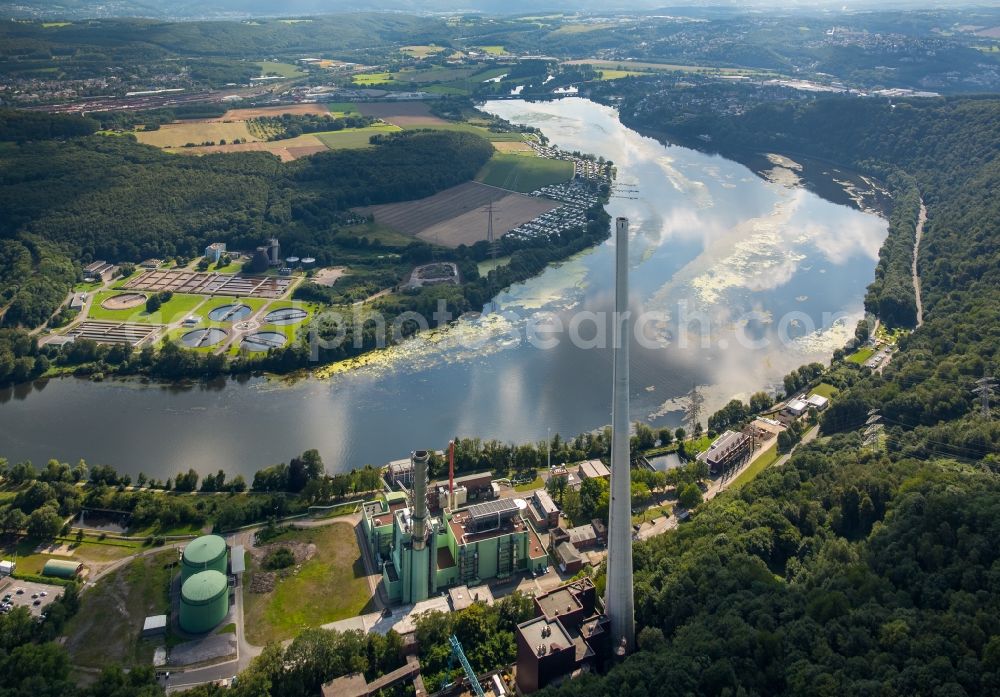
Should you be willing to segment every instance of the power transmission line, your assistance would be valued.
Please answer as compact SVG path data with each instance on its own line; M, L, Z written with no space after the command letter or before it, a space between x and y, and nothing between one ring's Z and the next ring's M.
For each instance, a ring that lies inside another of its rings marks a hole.
M976 387L971 390L980 397L981 408L983 416L987 419L991 418L990 400L992 397L992 391L996 384L996 379L985 375L976 381Z

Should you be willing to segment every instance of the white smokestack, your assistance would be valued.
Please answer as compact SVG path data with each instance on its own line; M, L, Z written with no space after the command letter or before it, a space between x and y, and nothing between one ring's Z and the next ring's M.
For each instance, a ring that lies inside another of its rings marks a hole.
M611 625L612 646L621 646L624 652L631 652L635 647L630 480L629 373L629 342L631 323L628 313L628 219L620 216L616 221L616 253L614 338L612 426L612 442L607 571L605 606Z

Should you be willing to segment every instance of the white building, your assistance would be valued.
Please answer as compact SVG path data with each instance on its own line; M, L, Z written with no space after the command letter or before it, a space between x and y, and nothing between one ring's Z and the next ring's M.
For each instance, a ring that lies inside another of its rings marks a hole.
M810 395L806 401L807 405L817 409L817 411L823 411L828 406L829 402L828 398L815 393Z
M217 263L226 251L226 244L221 242L216 242L206 246L204 256L210 263Z
M801 399L796 398L786 404L785 411L791 415L796 417L800 416L806 412L809 406L807 402Z

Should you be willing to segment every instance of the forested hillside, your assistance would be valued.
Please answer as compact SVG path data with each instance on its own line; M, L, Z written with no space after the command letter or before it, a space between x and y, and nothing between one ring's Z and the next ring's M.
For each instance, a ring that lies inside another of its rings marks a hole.
M269 235L306 244L322 244L348 207L423 197L472 178L493 152L488 141L464 132L409 132L382 138L376 147L362 151L348 150L333 151L285 164L265 153L220 154L193 158L170 155L126 137L93 136L69 139L32 141L0 148L0 253L0 307L9 302L3 325L35 327L47 320L77 279L74 265L102 258L124 263L151 257L196 256L210 240L226 241L231 248L251 248Z
M750 487L721 496L675 533L636 546L636 601L640 651L604 677L575 680L548 695L583 697L602 695L995 695L1000 689L1000 586L997 581L1000 498L1000 425L982 414L971 390L977 377L996 373L1000 329L1000 99L899 102L836 99L807 104L760 107L732 120L705 118L698 127L723 153L798 152L867 171L912 179L927 203L930 218L920 259L925 297L925 324L901 342L901 350L882 375L863 374L835 402L822 420L823 438L796 454L786 466L765 471ZM858 431L871 407L881 410L887 431L879 449L863 448ZM911 191L897 181L897 204L909 211ZM640 118L629 112L632 123L656 124L655 106Z

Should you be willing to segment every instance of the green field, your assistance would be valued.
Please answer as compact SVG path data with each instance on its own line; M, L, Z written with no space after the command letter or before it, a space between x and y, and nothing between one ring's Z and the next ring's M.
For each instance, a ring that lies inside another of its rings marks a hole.
M324 132L313 134L322 144L331 149L369 148L371 135L395 132L401 130L399 127L389 124L380 124L361 128Z
M565 62L570 65L590 65L596 70L615 70L632 72L636 71L647 72L680 72L733 75L778 75L774 71L770 71L750 68L721 68L706 66L685 65L634 61L620 61L593 59L580 59Z
M345 523L336 523L326 526L285 532L268 543L278 545L291 542L316 544L316 553L312 558L291 570L283 571L273 590L267 593L250 593L254 574L263 573L256 559L250 563L248 577L244 584L245 629L248 641L257 645L290 639L308 627L315 627L369 611L374 607L364 565L353 526Z
M112 290L99 292L95 295L88 315L89 319L129 322L159 324L166 324L183 319L205 301L205 296L182 294L175 294L168 303L163 304L158 312L152 315L147 313L144 305L124 310L108 310L100 306L102 301L110 297L133 291ZM143 293L149 297L151 293Z
M427 125L408 127L408 130L417 129L428 129L448 131L460 131L474 133L493 142L516 142L524 140L522 134L517 132L503 133L490 132L487 128L470 123L462 122L451 122L451 123Z
M446 49L440 46L426 45L413 45L409 46L404 46L400 48L400 52L415 58L422 59L442 52Z
M111 663L119 663L126 667L151 663L154 646L161 642L144 641L139 637L143 619L148 615L169 613L169 582L177 564L177 551L165 550L155 554L138 558L103 578L82 597L80 610L70 621L65 630L67 648L74 664L89 667L101 668Z
M826 383L819 383L811 392L832 400L839 392L838 388L835 387Z
M488 46L482 46L474 47L490 55L500 56L506 53L504 46L500 45L492 45Z
M351 114L356 114L360 113L354 103L348 102L335 102L326 104L329 111L335 116L345 116Z
M865 347L848 356L846 360L858 364L863 364L875 354L875 350L869 347Z
M729 488L733 490L738 490L754 479L757 475L771 465L778 459L777 446L777 441L776 441L765 451L746 469L730 484Z
M269 76L276 75L281 77L290 78L299 77L307 74L297 66L292 64L274 61L264 61L256 64L261 68L261 76Z
M394 247L405 247L413 242L413 238L398 232L387 226L376 223L366 223L364 224L351 226L340 229L339 233L346 233L358 238L367 238L371 241L378 241L385 246Z
M649 73L644 73L636 71L607 69L599 71L601 80L613 80L631 76L640 76Z
M573 163L569 161L548 159L526 154L506 153L495 153L487 164L482 168L477 176L477 181L490 185L518 192L527 193L547 185L568 181L573 175Z
M392 75L388 72L379 72L375 73L365 73L352 76L352 82L357 85L368 86L386 84L393 81Z

